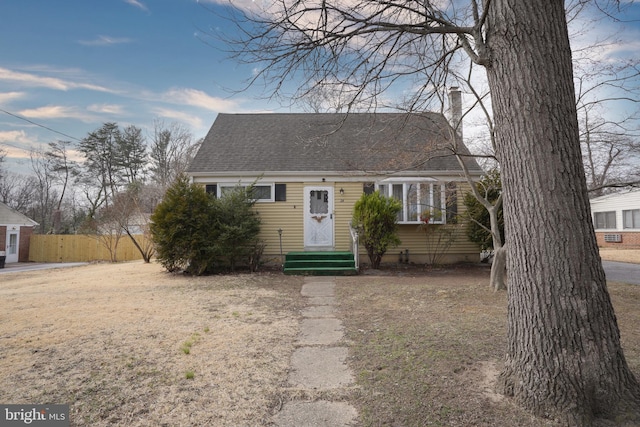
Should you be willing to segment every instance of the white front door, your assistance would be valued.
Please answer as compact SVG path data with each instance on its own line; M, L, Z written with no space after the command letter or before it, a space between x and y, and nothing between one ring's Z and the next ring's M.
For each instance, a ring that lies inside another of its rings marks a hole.
M310 250L332 250L334 246L333 196L333 187L321 187L311 186L305 188L304 198L305 210L304 226L305 244L305 249Z
M5 263L11 263L18 262L19 238L19 233L16 231L11 231L7 230L6 252L6 258Z

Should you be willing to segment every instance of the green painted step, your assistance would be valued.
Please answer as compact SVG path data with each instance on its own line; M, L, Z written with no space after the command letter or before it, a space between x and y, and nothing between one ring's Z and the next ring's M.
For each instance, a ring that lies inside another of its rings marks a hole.
M356 275L355 263L351 252L328 252L291 252L286 254L284 269L284 274L301 275Z

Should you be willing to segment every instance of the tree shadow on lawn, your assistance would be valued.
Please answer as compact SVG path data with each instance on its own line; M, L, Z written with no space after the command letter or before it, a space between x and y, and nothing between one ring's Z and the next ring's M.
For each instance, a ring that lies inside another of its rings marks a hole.
M534 417L493 391L495 379L501 369L506 343L507 292L493 292L489 286L489 267L468 265L442 269L433 269L407 265L375 272L368 270L361 276L337 279L341 314L350 348L350 364L355 373L359 390L352 399L360 413L361 424L367 426L508 426L555 426L554 422ZM618 319L628 363L636 373L640 373L640 332L636 325L640 323L640 286L608 284Z

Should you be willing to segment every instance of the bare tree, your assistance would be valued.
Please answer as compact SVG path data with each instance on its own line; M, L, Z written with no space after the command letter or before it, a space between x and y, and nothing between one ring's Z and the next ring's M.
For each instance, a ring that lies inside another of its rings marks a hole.
M591 109L584 108L580 116L581 124L581 142L588 186L591 196L600 196L614 188L640 186L640 173L637 166L640 161L640 135L633 131L625 128L626 121L614 122L605 119L599 114L592 118Z
M640 175L636 164L640 159L640 90L637 81L640 76L640 59L636 58L625 60L618 58L603 60L602 53L613 49L619 45L619 41L612 37L574 50L574 61L577 109L583 153L589 191L591 196L597 196L611 191L611 188L640 185ZM623 103L625 112L616 114L615 106Z
M132 186L125 191L117 194L112 205L105 216L105 220L110 224L110 228L119 227L121 231L129 237L134 245L140 253L146 263L149 263L155 252L155 248L151 237L150 228L150 216L155 206L153 194L153 189L150 190L143 186Z
M77 164L70 159L69 154L69 150L72 143L69 141L59 141L49 143L49 148L45 153L47 161L53 175L54 182L59 186L59 194L53 215L52 232L57 235L60 232L62 219L62 205L73 173L77 168Z
M53 167L51 161L43 152L32 150L30 153L31 169L33 173L34 196L30 210L31 212L29 216L39 223L39 231L42 233L52 233L54 203L57 198L57 193L54 187L54 182Z
M507 248L503 241L499 224L499 212L502 208L503 194L500 185L500 193L496 200L491 201L488 195L491 191L495 191L495 188L485 188L482 193L474 182L464 159L454 147L454 151L466 179L476 200L488 211L490 220L490 231L492 238L492 245L494 253L493 261L491 266L490 285L494 291L507 290L506 280ZM473 106L466 111L461 117L452 119L454 128L459 132L462 127L463 116L471 111L473 107L479 106L483 114L490 143L490 148L487 154L475 156L488 159L495 164L499 164L496 158L496 134L491 111L484 101L490 96L488 92L482 93L477 90L472 81L472 75L475 65L471 63L467 76L463 80L464 84L468 87L474 98Z
M91 222L91 228L85 228L85 233L93 238L109 252L110 261L114 263L117 262L117 252L120 241L124 235L124 231L119 221L119 208L116 203L117 197L110 205L106 205L98 212L96 216Z
M640 385L626 363L592 227L584 168L582 162L571 53L564 2L557 0L470 0L467 6L458 2L352 1L281 1L272 2L269 11L237 11L234 17L245 37L232 45L239 58L263 66L254 80L274 85L275 91L286 96L290 83L300 81L298 97L320 82L337 82L356 89L349 96L353 105L369 97L373 105L391 85L409 76L417 86L413 95L406 98L410 110L422 109L433 100L434 88L445 88L448 74L461 51L486 70L493 108L496 154L502 168L505 233L509 236L508 263L509 296L507 349L504 369L500 377L500 390L537 415L556 417L568 425L590 426L600 418L612 420L622 416L631 424L640 422Z
M3 166L6 156L6 150L0 148L0 183L2 182L5 176L6 172L4 169L4 164Z
M150 165L151 179L165 191L178 176L185 172L200 145L201 141L194 142L192 134L184 127L177 123L173 123L167 126L163 121L155 120L153 134L151 138Z
M17 211L27 214L34 198L35 178L9 172L6 172L2 181L0 181L0 201L1 201Z

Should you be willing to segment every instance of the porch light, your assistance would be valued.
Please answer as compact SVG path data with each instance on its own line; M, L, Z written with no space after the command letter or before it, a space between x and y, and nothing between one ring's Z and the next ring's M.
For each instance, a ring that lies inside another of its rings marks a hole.
M341 195L344 195L345 192L343 188L339 188L341 189L339 191Z

